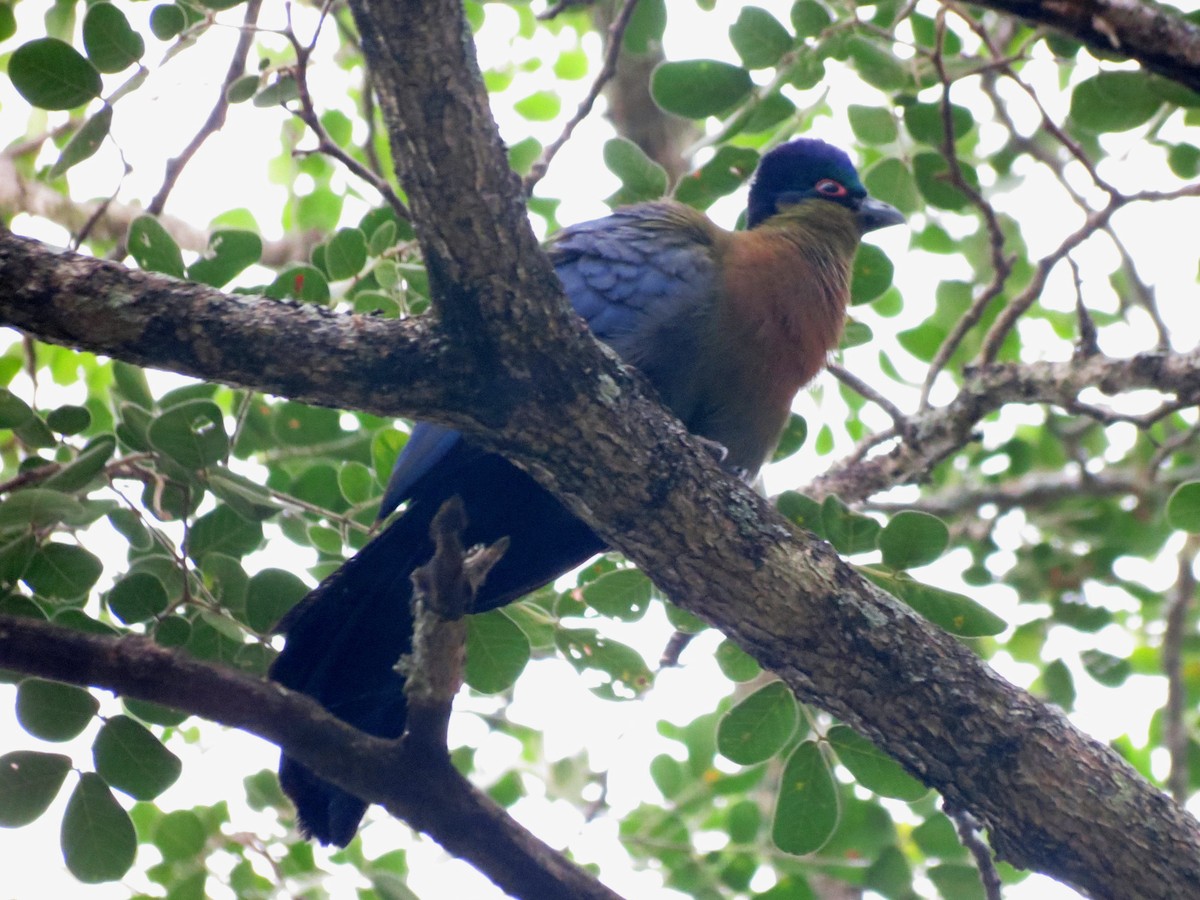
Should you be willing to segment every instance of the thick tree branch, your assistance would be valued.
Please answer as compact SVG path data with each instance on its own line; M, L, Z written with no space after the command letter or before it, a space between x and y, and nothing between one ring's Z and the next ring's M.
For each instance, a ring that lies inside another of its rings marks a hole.
M459 380L442 395L458 421L521 464L637 563L677 602L721 628L800 695L853 725L987 828L997 853L1017 865L1042 870L1100 898L1126 898L1131 884L1146 898L1184 897L1200 880L1200 826L1107 748L1075 730L1064 717L1001 679L964 646L863 580L828 547L776 517L764 500L722 472L637 386L637 381L601 354L559 297L559 288L524 219L517 180L507 168L457 4L444 0L357 0L352 4L380 90L398 165L429 267L442 330L454 353L436 341L433 370L411 373L434 399L433 377ZM909 449L876 475L889 483L914 478L964 440L992 402L1062 402L1090 383L1109 390L1152 377L1168 378L1181 396L1194 399L1199 375L1190 356L1164 355L1112 362L1112 372L1077 361L1080 373L1048 398L1036 367L987 366L970 376L978 386L926 425L933 456L917 459ZM329 316L304 312L314 329L328 328L334 357L348 354L347 333ZM379 367L381 330L362 342L371 385L391 374ZM316 363L287 351L271 369L272 385L305 389L299 374L288 383L276 369L285 358L293 369ZM80 344L84 337L60 321L49 338ZM390 386L384 394L400 411L417 409ZM39 313L25 310L16 325L33 330ZM174 342L193 322L167 328L162 332ZM463 410L485 408L492 414L469 421ZM469 358L475 369L445 362ZM369 408L384 412L378 395Z
M459 370L471 364L440 338L433 318L398 321L363 315L346 316L318 306L224 293L206 286L129 269L121 264L52 249L0 229L0 311L0 321L47 341L120 358L130 362L330 406L352 407L388 415L415 414L430 417L467 405L454 396L469 379Z
M1165 5L1137 0L972 0L973 5L981 6L1060 30L1082 41L1103 56L1117 55L1136 60L1150 70L1200 92L1200 27Z
M170 706L262 737L347 790L385 806L394 815L433 837L453 854L473 863L509 892L524 897L577 897L586 900L619 900L616 895L533 836L455 770L446 755L431 754L400 741L388 741L361 733L329 714L315 701L278 685L192 659L139 636L113 638L82 633L37 620L0 616L0 666L55 680L109 690L117 694Z

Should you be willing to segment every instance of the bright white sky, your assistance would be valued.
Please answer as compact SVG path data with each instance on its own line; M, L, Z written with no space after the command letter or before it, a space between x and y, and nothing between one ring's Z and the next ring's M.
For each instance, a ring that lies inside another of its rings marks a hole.
M662 673L645 699L619 705L594 698L582 677L560 659L532 663L516 687L509 717L543 731L549 760L587 753L592 768L609 772L607 801L613 813L588 824L571 804L532 796L518 803L515 814L556 847L569 840L579 861L600 863L609 886L632 899L661 900L682 895L664 889L655 873L633 871L617 839L618 817L646 796L657 796L645 767L656 753L680 751L657 735L656 724L663 717L682 724L711 709L713 699L731 689L711 658L720 635L708 632L684 654L684 667ZM210 108L236 34L230 28L221 47L211 34L204 39L211 53L184 52L121 104L113 128L132 170L121 185L121 199L147 201L160 184L163 161L186 143ZM208 140L173 193L167 211L200 226L233 206L268 211L278 208L284 192L266 179L265 158L246 151L249 146L277 152L281 113L233 106L225 131ZM236 829L265 833L278 826L243 806L243 776L276 765L275 748L244 735L207 728L199 744L171 743L184 762L184 776L157 801L165 810L228 799ZM1163 314L1182 348L1200 339L1200 319L1194 316L1196 259L1162 234L1194 233L1200 202L1174 204L1179 230L1163 231L1164 208L1133 207L1117 221L1133 252L1155 273ZM57 831L67 792L36 826L0 832L7 895L30 900L35 897L121 898L152 887L134 876L155 853L143 845L135 871L124 885L82 886L61 868ZM568 223L601 215L617 182L598 161L598 149L612 132L598 114L592 114L557 159L538 193L564 197L558 218ZM485 898L502 896L468 866L448 859L428 840L412 843L408 829L379 814L362 832L368 857L410 844L411 886L420 896ZM1120 692L1098 688L1087 676L1079 676L1075 723L1102 740L1126 733L1143 742L1150 717L1166 697L1162 679L1135 678ZM886 334L923 319L935 280L964 277L969 273L944 259L911 252L904 229L896 228L871 236L890 254L908 306L900 318L882 323ZM717 12L701 17L692 4L671 4L668 58L714 57L735 60L724 34L742 4L721 3ZM497 706L487 698L462 696L450 741L476 746L479 783L488 783L519 760L515 741L492 733L471 711L488 712ZM997 201L1021 215L1024 235L1034 253L1047 251L1067 230L1049 208L1061 200L1053 183L1032 177L1017 196ZM70 175L76 197L111 194L120 179L121 162L110 144ZM655 661L671 630L657 608L635 626L610 623L610 633ZM1132 172L1151 178L1164 169L1161 155L1118 137L1111 178L1128 178ZM508 8L490 3L480 51L484 68L507 62ZM14 723L10 688L0 688L0 748L46 748ZM878 101L878 94L852 77L833 77L826 84L833 109ZM810 450L788 469L768 476L772 491L798 484L828 463ZM814 423L839 414L836 392L818 389L799 398L796 409ZM1012 900L1057 900L1075 893L1036 875L1006 894ZM864 351L846 359L863 377L885 388L904 409L916 404L878 373L873 353ZM1028 613L1005 588L971 592L1013 623ZM561 125L512 119L500 125L514 143L530 133L548 143ZM298 550L279 538L252 561L299 570ZM1172 581L1173 566L1131 565L1125 575L1160 590ZM952 553L923 577L953 589L966 554ZM848 148L855 145L846 120L820 118L814 133ZM1112 352L1123 353L1153 345L1147 322L1135 322ZM21 217L15 229L57 243L66 242L61 230ZM324 70L312 79L316 88L327 86L329 104L342 103L336 81L343 73ZM11 123L23 122L25 106L3 84L0 99ZM996 665L1007 677L1026 686L1037 672L1001 658ZM1091 637L1102 650L1127 652L1125 636L1115 629ZM1063 631L1046 648L1072 660L1080 636ZM741 195L718 204L711 213L722 224L731 226L743 199ZM86 766L93 731L60 748ZM1062 273L1047 293L1070 308L1074 292ZM564 111L572 111L588 86L586 81L564 85ZM517 96L546 86L538 74L523 73L514 86ZM1099 282L1087 286L1089 302L1109 306L1108 288ZM1018 122L1033 129L1029 106L1014 96L1012 111ZM267 211L258 218L266 238L279 237L277 219ZM347 897L358 882L344 867L332 867L347 882L332 894ZM555 55L555 38L545 34L533 50L545 58ZM1078 256L1083 263L1110 252L1096 240ZM762 0L786 23L789 0ZM150 4L125 4L129 16L148 16ZM1047 63L1035 77L1054 85L1057 72ZM15 8L22 21L37 18L33 3ZM699 836L701 849L719 847L719 835ZM280 16L280 4L268 4L263 25ZM815 102L819 92L795 96L800 104ZM680 30L677 18L696 17L696 24ZM1009 535L1014 544L1021 524L1014 516ZM161 46L149 40L151 67ZM243 12L238 8L222 18L237 23ZM149 122L161 139L144 139ZM1050 96L1052 115L1066 111ZM969 91L962 90L955 102L970 103ZM222 897L220 886L209 883L211 896ZM1125 187L1158 187L1126 180ZM598 58L598 39L587 48Z

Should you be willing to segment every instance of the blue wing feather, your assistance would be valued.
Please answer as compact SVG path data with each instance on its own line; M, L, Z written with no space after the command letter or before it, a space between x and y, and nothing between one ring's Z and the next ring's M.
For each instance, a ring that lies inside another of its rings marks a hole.
M643 204L619 210L606 217L570 226L555 234L546 248L573 308L587 323L594 336L608 344L629 363L641 366L652 380L658 381L652 367L647 367L639 350L655 344L660 328L686 317L687 312L708 307L717 281L713 231L705 218L694 210L669 201ZM380 518L388 515L412 495L412 490L444 460L462 438L458 431L427 423L417 423L393 470L380 508ZM668 401L672 392L657 384Z

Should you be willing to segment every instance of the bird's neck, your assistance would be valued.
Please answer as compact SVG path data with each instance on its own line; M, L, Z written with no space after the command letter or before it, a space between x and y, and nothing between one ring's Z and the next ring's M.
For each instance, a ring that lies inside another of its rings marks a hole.
M759 348L764 365L771 368L771 381L790 397L820 370L829 351L838 344L844 321L852 262L860 236L852 212L822 201L818 216L800 206L776 215L753 230L732 234L724 270L731 317L752 332L748 336Z

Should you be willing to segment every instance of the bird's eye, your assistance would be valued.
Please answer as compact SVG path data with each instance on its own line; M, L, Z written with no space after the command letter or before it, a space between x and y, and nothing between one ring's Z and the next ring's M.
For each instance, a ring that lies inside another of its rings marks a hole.
M818 181L814 186L817 193L827 197L835 198L839 198L847 196L848 192L844 185L830 178L825 178Z

